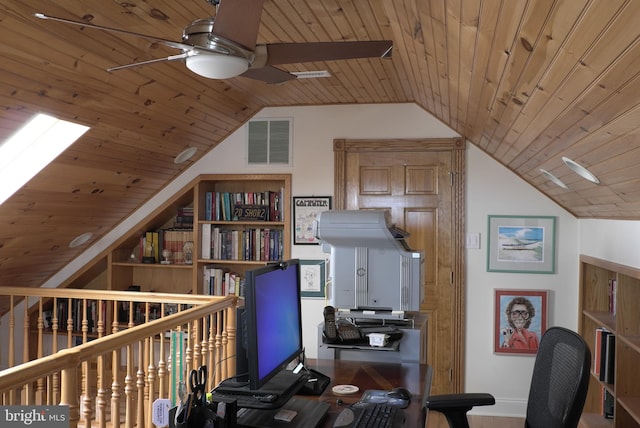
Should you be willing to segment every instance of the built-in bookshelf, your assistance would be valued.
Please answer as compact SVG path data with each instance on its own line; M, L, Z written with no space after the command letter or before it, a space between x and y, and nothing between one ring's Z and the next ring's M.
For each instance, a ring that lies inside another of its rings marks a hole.
M273 261L284 260L290 258L291 227L290 212L291 190L290 175L221 175L217 176L205 176L198 184L196 192L196 221L194 227L197 243L195 263L196 267L196 278L194 291L203 294L229 294L242 295L245 272Z
M102 255L87 266L84 271L63 285L68 288L173 293L224 295L231 294L241 296L246 271L260 267L271 261L290 259L291 227L291 174L209 174L199 176L170 197L167 201L123 235ZM45 301L44 310L45 331L49 329L55 312L60 329L80 334L82 327L82 300ZM97 301L89 301L86 308L89 335L95 335L98 312L105 313L105 307L99 307ZM222 241L211 241L213 234L204 236L203 230L216 231L234 251L223 255L216 247L222 245ZM134 311L134 324L146 317L146 307ZM129 321L124 314L128 312L127 307L123 307L117 321L125 326ZM149 316L152 320L160 311L160 305L149 305ZM212 206L217 194L229 205ZM228 214L216 217L216 209L226 209ZM33 325L36 326L37 311L33 311ZM106 325L110 327L113 320L107 315ZM172 309L167 304L164 311Z
M139 230L127 239L111 253L108 265L111 270L110 289L123 290L138 286L141 291L174 292L200 294L211 294L216 292L240 294L241 287L235 285L243 279L246 271L271 261L289 258L291 226L287 203L291 200L291 176L287 174L212 174L200 176L179 193ZM234 286L215 287L211 281L213 269L234 280Z
M592 370L587 398L580 426L586 428L640 428L640 374L637 363L640 359L640 269L633 268L593 257L582 255L580 259L580 280L579 331L589 345L593 355Z

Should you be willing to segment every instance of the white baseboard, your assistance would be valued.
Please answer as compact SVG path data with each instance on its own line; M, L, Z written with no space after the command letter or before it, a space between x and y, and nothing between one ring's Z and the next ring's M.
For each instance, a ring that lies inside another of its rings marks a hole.
M518 399L500 398L496 397L496 404L492 406L478 406L469 411L470 415L494 416L513 417L519 417L524 418L526 415L527 400Z

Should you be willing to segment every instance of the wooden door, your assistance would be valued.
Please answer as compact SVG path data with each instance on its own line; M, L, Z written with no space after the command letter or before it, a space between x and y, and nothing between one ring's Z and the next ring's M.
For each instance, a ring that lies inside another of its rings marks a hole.
M337 140L333 142L336 165L335 196L337 209L384 209L391 213L392 222L411 233L407 241L412 249L425 251L424 300L420 310L428 314L427 360L434 368L433 393L460 392L463 387L464 305L463 233L464 221L464 143L461 139L439 140Z

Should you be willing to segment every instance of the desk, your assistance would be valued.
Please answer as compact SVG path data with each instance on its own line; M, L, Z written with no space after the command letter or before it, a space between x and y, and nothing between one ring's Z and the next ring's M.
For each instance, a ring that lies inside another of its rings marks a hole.
M331 378L331 382L322 395L318 396L304 396L303 399L323 401L330 404L330 409L321 426L331 428L337 417L344 407L357 401L366 389L377 389L388 390L400 386L407 388L412 394L410 405L405 410L407 417L406 428L423 428L421 421L421 405L423 397L428 366L424 364L412 363L398 363L366 362L326 359L306 359L307 367L315 369ZM350 395L337 395L332 392L332 387L341 384L350 384L358 386L361 390L357 393ZM337 404L338 399L343 400L341 405Z

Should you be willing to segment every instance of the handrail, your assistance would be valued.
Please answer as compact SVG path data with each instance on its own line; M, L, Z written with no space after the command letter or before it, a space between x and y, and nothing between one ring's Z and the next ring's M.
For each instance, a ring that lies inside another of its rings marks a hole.
M205 304L124 330L116 334L109 335L84 344L61 350L54 354L34 360L0 371L0 391L9 390L12 386L25 384L66 368L76 367L82 362L113 351L129 344L172 329L177 325L184 324L203 317L226 308L238 300L234 297L222 297L215 299L219 301ZM207 297L210 302L212 297Z
M211 296L129 291L23 288L19 287L0 287L0 296L9 296L10 307L7 317L9 348L5 355L8 359L8 367L0 372L0 405L68 405L70 428L76 428L80 421L84 427L96 426L102 428L109 426L131 428L154 427L151 422L152 404L155 398L169 398L175 404L179 394L177 386L189 370L202 365L208 365L208 384L212 386L235 373L236 308L239 300L236 296ZM14 362L16 338L22 335L22 363ZM53 309L48 310L50 318L45 326L45 305ZM20 301L27 304L16 305Z

